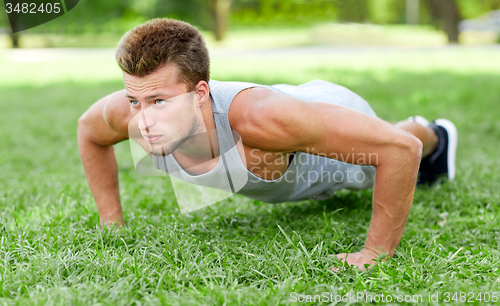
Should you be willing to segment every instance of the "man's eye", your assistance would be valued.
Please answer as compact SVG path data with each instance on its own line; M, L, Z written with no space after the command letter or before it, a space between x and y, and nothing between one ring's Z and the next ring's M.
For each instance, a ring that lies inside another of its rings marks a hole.
M155 104L163 104L167 101L161 99L157 99L156 101L155 99Z
M137 106L141 103L137 102L139 101L134 100L130 101L131 105L133 106Z

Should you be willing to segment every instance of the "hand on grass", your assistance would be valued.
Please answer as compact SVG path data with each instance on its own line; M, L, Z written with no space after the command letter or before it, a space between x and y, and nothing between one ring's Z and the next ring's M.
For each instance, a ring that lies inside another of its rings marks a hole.
M121 214L117 216L110 216L103 218L104 217L100 217L100 222L101 228L103 228L105 224L108 228L110 228L114 227L119 228L125 225L124 220L124 218L122 214Z
M361 270L361 271L365 271L366 269L365 265L369 264L368 268L369 268L376 264L378 260L378 256L376 254L365 249L364 249L359 252L352 253L346 254L348 253L343 253L335 255L329 255L332 256L337 256L345 266L346 263L351 266L355 266ZM340 272L338 268L332 267L333 271Z

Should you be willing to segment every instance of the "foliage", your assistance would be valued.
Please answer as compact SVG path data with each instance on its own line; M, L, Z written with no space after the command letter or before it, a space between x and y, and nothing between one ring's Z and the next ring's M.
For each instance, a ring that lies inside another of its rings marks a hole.
M234 25L275 24L296 24L322 21L359 22L372 22L380 24L387 24L406 23L406 0L400 0L278 0L233 0L233 12L232 21ZM468 0L456 0L464 19L473 18L495 9L500 9L500 0L486 0L482 1ZM419 19L421 24L437 24L437 20L432 15L426 1L420 0Z
M209 28L211 23L209 14L207 12L207 3L203 0L184 0L180 1L172 0L161 1L157 0L110 0L106 1L94 0L89 0L85 1L80 1L76 8L54 21L35 28L31 31L36 32L71 33L99 33L103 32L112 33L123 33L137 25L151 18L162 17L169 17L184 20L202 28Z
M405 11L405 2L400 0L370 0L368 4L369 4L369 12L370 20L375 23L380 24L390 24L399 23L403 22Z
M389 24L406 23L405 0L232 0L230 24L234 26L277 25L301 25L329 21ZM214 26L214 17L211 11L208 0L111 0L104 1L95 0L79 1L78 6L67 14L53 21L30 30L30 32L73 33L99 33L104 32L121 34L148 19L158 17L171 17L187 21L205 30L211 30ZM500 8L500 0L457 0L463 19L477 17L491 10ZM438 24L437 20L432 16L425 0L420 0L419 20L421 24ZM6 13L2 10L0 14L0 27L4 26L9 28Z
M232 13L231 20L233 25L259 25L280 24L291 25L312 23L337 19L338 11L336 4L337 0L233 0Z
M10 25L8 23L8 17L6 11L4 10L4 6L0 4L0 28L5 27L9 27L10 30Z
M336 0L335 4L339 11L338 16L338 20L342 22L357 22L359 23L367 21L369 18L369 0L352 0L348 1L342 0Z
M479 1L463 0L456 0L461 12L463 19L469 19L476 18L492 10L496 10L500 9L500 0L483 0Z

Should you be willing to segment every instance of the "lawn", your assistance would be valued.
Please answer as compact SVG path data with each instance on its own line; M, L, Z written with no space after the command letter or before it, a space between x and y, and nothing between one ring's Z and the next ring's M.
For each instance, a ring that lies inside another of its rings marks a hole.
M334 260L327 255L360 250L363 245L371 214L371 191L351 192L343 190L327 201L305 201L296 203L268 204L234 196L208 208L184 215L179 214L171 184L166 178L142 176L135 171L127 142L116 145L121 195L127 226L117 231L98 228L98 214L83 173L76 142L76 123L79 116L97 99L123 87L121 76L110 51L88 51L42 60L31 54L28 59L0 51L0 278L0 305L288 305L298 295L339 295L365 293L403 298L407 295L422 295L423 304L429 304L429 294L438 295L441 303L449 296L451 303L462 304L460 297L479 305L479 294L496 292L500 300L500 173L500 89L500 59L497 48L454 48L441 49L348 51L228 54L214 55L212 63L213 79L297 84L318 78L344 85L364 97L382 119L396 121L418 114L431 119L445 117L455 121L459 132L457 180L432 189L417 189L406 230L395 256L365 272L352 269L335 273L331 270Z

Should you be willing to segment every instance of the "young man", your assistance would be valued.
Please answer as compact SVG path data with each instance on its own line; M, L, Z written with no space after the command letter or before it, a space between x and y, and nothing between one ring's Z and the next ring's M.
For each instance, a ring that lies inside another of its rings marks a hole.
M297 86L285 85L265 86L249 83L209 81L209 56L201 34L189 24L171 19L154 19L125 33L116 51L116 59L124 74L125 90L114 93L95 103L78 121L78 140L83 166L103 224L124 224L118 189L117 167L113 149L114 144L137 135L145 148L156 162L163 161L165 167L187 182L223 189L230 176L230 191L263 201L273 203L308 199L325 199L341 188L360 189L373 187L373 214L364 249L352 254L337 254L339 258L363 269L381 254L392 256L403 234L412 202L420 166L419 183L433 184L443 176L453 180L457 133L454 124L442 118L430 124L424 118L414 117L393 125L378 119L366 101L344 87L318 80Z

